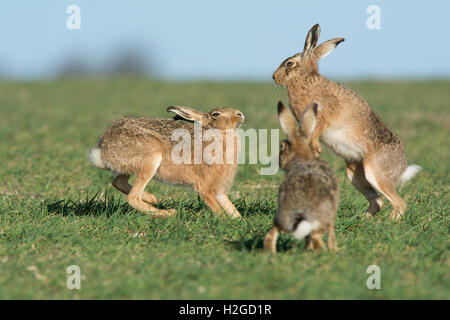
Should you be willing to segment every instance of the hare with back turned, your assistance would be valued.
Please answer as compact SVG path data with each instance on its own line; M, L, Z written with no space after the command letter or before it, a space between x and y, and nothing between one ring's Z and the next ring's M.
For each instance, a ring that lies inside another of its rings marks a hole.
M396 219L402 216L406 209L406 202L399 196L394 187L395 182L406 182L415 176L421 169L418 165L407 166L407 161L403 149L403 144L399 137L391 131L375 113L363 98L350 89L334 82L320 75L318 69L318 60L326 56L334 50L336 46L345 39L341 38L330 39L316 47L320 32L320 28L317 23L309 32L306 39L303 52L295 55L284 60L274 73L273 78L276 83L286 87L288 92L290 107L298 120L301 116L306 106L313 101L324 107L323 111L319 114L317 126L312 134L311 147L316 158L321 151L319 140L329 147L338 155L345 159L347 166L347 176L356 189L360 191L370 203L369 212L373 216L381 209L383 202L377 191L384 195L391 203L393 207L391 218Z
M279 189L278 200L278 210L275 217L273 226L266 235L264 241L264 247L266 251L276 252L276 242L279 231L289 233L298 239L307 238L307 249L317 249L325 248L322 238L323 232L328 232L328 249L337 250L334 226L334 222L339 199L339 184L334 173L327 162L315 158L310 148L311 135L317 123L317 117L322 108L314 102L307 106L301 118L300 131L297 130L295 117L280 101L278 107L279 119L283 130L288 138L281 143L279 160L280 166L286 173L285 177Z
M222 143L226 134L233 134L238 127L244 122L244 115L238 110L230 108L218 108L206 113L188 107L172 106L166 110L176 114L175 119L165 118L123 118L115 122L103 133L96 148L90 150L89 159L93 165L100 168L112 170L118 174L112 182L113 186L127 195L127 202L134 208L150 215L163 217L174 215L175 209L163 210L153 207L158 201L155 196L143 190L152 178L158 181L169 184L184 186L192 188L201 196L212 211L221 213L221 206L230 217L238 218L242 217L227 196L228 191L232 184L237 168L237 162L236 158L239 146L237 136L232 136L232 149L227 149L224 142L223 151L224 158L230 154L234 155L235 159L210 163L203 161L194 161L195 146L194 137L194 126L179 119L200 123L203 130L208 129L214 129L219 135L223 135ZM172 133L176 130L185 130L191 143L188 149L191 161L182 162L172 160L172 149L180 142L172 140ZM133 187L127 182L132 175L136 175L136 180ZM202 143L200 147L203 152L206 145Z

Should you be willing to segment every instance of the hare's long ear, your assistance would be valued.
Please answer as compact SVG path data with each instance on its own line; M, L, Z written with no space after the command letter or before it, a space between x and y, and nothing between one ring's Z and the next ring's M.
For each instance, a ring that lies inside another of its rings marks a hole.
M309 31L306 38L304 46L303 54L306 55L310 54L315 47L316 47L320 34L320 28L319 24L315 24Z
M300 134L310 140L313 132L316 127L318 114L321 110L321 106L320 106L316 103L310 103L305 109L302 116L300 124L301 128L300 130Z
M167 112L173 112L177 114L177 117L190 121L194 122L195 121L200 123L203 124L203 117L204 113L192 108L181 106L171 106L167 108Z
M292 142L295 141L298 134L297 131L296 120L290 111L284 105L280 100L278 103L278 115L279 119L282 129L285 133L287 136L288 140Z
M323 43L316 47L313 52L315 57L318 59L325 57L331 53L337 46L339 44L345 40L344 38L334 38Z

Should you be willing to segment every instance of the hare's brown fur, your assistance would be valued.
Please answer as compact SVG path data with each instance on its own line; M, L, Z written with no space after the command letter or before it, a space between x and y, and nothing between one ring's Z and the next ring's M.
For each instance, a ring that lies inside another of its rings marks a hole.
M331 39L316 47L321 28L317 24L309 31L305 44L304 51L285 60L274 73L273 77L275 82L286 87L288 91L290 106L298 121L310 102L316 102L325 109L319 114L317 126L312 134L311 147L316 158L321 151L319 140L329 147L338 155L344 158L347 164L347 176L355 187L364 194L370 204L369 213L373 215L380 210L383 203L377 192L381 193L393 204L392 218L399 218L406 211L406 203L397 193L394 188L394 184L402 177L407 167L407 161L404 153L401 139L389 129L364 99L352 90L334 82L320 75L318 69L318 59L329 54L344 38Z
M122 118L111 125L102 135L96 148L99 152L100 158L96 165L117 172L118 176L113 181L113 186L128 195L127 200L131 206L141 211L157 216L165 216L174 214L174 210L160 210L151 205L158 202L155 196L144 191L145 186L152 179L169 184L189 187L195 190L205 201L212 211L221 213L221 206L231 217L240 217L239 213L228 198L227 193L232 184L237 168L238 138L233 141L234 158L231 164L226 162L226 144L223 144L224 164L210 163L194 163L194 125L182 121L166 118ZM245 120L239 110L228 108L215 109L208 113L202 113L196 110L184 107L171 107L167 110L177 113L177 117L192 121L200 122L204 129L217 129L221 134L225 135L227 129L235 129ZM171 135L175 129L185 129L191 137L191 163L174 163L172 159L172 148L180 142L171 140ZM132 175L137 175L136 181L133 186L129 185L128 180ZM203 142L201 146L202 152L208 144ZM215 113L220 115L214 118L210 115Z
M333 250L337 249L334 231L334 221L339 199L339 184L334 173L326 161L315 159L309 146L312 132L317 122L317 116L318 104L312 104L306 110L302 117L300 134L297 133L295 119L280 101L278 109L281 124L288 137L281 143L280 156L280 166L286 173L285 177L279 188L278 201L278 209L272 229L267 233L264 243L265 249L276 253L276 240L278 232L281 231L292 234L298 238L307 237L307 247L311 249L320 249L324 246L321 235L325 232L329 232L328 245L329 249Z

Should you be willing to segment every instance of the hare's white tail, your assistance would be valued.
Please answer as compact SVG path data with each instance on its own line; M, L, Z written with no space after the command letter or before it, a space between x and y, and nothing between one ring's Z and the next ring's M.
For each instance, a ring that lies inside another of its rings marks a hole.
M419 165L413 165L415 164L408 166L401 176L399 180L400 183L406 183L419 173L422 169Z
M311 222L309 222L305 220L302 220L297 226L297 227L292 234L295 238L301 240L319 227L319 223L317 221Z
M101 168L106 168L106 166L104 162L103 161L100 148L96 147L97 148L93 148L89 151L88 158L91 164L96 167Z

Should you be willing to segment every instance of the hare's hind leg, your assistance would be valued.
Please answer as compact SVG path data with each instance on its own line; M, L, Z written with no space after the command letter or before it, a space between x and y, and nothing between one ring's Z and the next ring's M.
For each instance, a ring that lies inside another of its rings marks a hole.
M355 188L363 194L369 202L369 206L368 213L373 216L381 209L383 205L383 201L376 191L367 180L365 176L363 164L361 163L347 163L347 168L346 172L348 178Z
M316 250L321 250L322 248L326 248L325 244L323 241L322 236L323 232L317 231L313 231L307 238L307 249Z
M394 220L399 219L403 215L406 210L406 202L399 196L394 187L394 183L387 173L380 169L376 162L376 159L368 157L364 161L364 169L366 178L369 183L389 200L393 207L390 217Z
M273 253L274 255L276 252L276 244L279 232L279 229L275 226L273 226L267 233L264 239L264 251L269 252L269 251Z
M128 181L129 181L130 175L126 174L118 174L120 175L116 176L112 182L112 184L115 188L124 193L128 195L132 188ZM158 199L152 194L145 191L143 191L142 194L142 200L150 204L156 204L158 203Z
M162 158L161 153L155 153L151 155L146 157L144 161L143 165L140 171L136 174L137 178L129 193L127 197L127 202L134 208L144 213L156 216L164 217L173 215L176 211L174 209L168 210L162 210L156 208L150 204L143 201L143 193L145 187L154 175L160 165Z
M328 249L331 251L336 251L338 250L336 238L335 233L335 225L333 220L328 229Z

